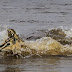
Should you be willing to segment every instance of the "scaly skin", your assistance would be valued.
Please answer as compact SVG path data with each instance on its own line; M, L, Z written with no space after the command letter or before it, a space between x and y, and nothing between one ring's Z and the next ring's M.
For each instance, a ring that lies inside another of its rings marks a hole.
M19 43L23 42L16 33L13 29L9 29L7 30L8 32L8 38L9 39L5 40L4 44L0 46L0 49L5 50L9 49L12 50L13 50L13 49L18 47L19 49L20 45Z
M5 55L9 54L11 51L11 55L19 55L19 54L23 56L30 55L68 55L72 54L72 51L68 49L66 48L68 47L65 47L61 44L55 40L50 37L44 37L38 40L34 41L22 41L13 29L8 29L8 37L9 37L1 47L0 45L1 50L5 52L6 52Z

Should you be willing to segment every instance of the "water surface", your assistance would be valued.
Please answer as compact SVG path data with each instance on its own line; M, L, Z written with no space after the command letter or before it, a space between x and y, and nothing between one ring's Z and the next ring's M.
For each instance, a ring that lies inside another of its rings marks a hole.
M9 27L7 28L12 28L14 29L25 39L31 36L37 36L36 38L40 36L41 37L45 36L45 34L44 34L46 30L50 29L55 27L64 26L64 28L71 28L72 24L72 0L0 0L0 25L6 25ZM31 58L33 57L27 58L20 58L18 59L10 57L5 57L3 58L4 57L0 58L0 72L69 72L67 71L71 72L72 70L72 61L71 63L72 57L35 57Z
M48 72L65 72L63 71L68 72L68 71L71 72L72 71L71 66L72 68L72 64L71 60L72 62L72 57L35 57L29 58L25 59L27 58L23 59L17 59L10 57L12 58L8 57L10 58L4 58L0 59L0 72L45 72L43 71Z

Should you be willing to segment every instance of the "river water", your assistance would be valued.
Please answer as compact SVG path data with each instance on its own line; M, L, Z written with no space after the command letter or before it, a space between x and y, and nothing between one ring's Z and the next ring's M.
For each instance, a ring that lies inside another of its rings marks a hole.
M3 26L7 26L8 28L12 28L16 30L17 33L21 35L20 36L24 39L28 39L32 37L36 39L40 37L46 36L45 35L45 31L49 30L47 29L55 28L60 26L66 29L71 29L72 23L72 0L0 0L0 25ZM71 72L72 70L72 64L71 59L72 61L72 57L34 57L24 58L20 58L16 59L18 58L8 57L1 57L0 60L0 72L69 72L67 71Z

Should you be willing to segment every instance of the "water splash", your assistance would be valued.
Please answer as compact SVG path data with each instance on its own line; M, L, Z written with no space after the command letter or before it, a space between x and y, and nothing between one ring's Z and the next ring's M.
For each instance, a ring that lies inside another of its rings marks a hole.
M64 45L67 44L72 44L72 36L71 38L72 34L72 33L71 29L67 30L66 30L61 26L62 27L54 28L52 29L47 32L46 35L48 37L50 37L56 40L62 44Z
M17 56L28 57L36 55L38 56L49 55L60 55L67 56L72 55L72 37L71 36L72 32L71 28L70 30L66 30L62 27L57 27L59 28L56 28L49 30L46 34L47 37L43 37L34 41L26 41L28 40L22 41L15 32L14 36L13 34L10 35L13 35L12 39L11 37L9 41L5 43L6 47L5 45L4 48L2 50L3 55L10 56L10 55L13 56ZM0 39L3 39L1 40L0 41L2 45L8 37L8 33L7 29L5 29L1 31L0 34Z
M4 26L0 26L0 45L2 45L8 37L7 26L2 27Z

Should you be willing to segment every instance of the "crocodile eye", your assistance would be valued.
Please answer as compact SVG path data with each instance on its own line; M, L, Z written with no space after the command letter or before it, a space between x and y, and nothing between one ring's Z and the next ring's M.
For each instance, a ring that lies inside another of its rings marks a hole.
M10 38L14 36L14 35L15 34L10 31L8 31L8 35Z
M14 34L11 35L14 36Z
M13 36L17 33L12 29L8 29L8 37L10 38L15 37Z

